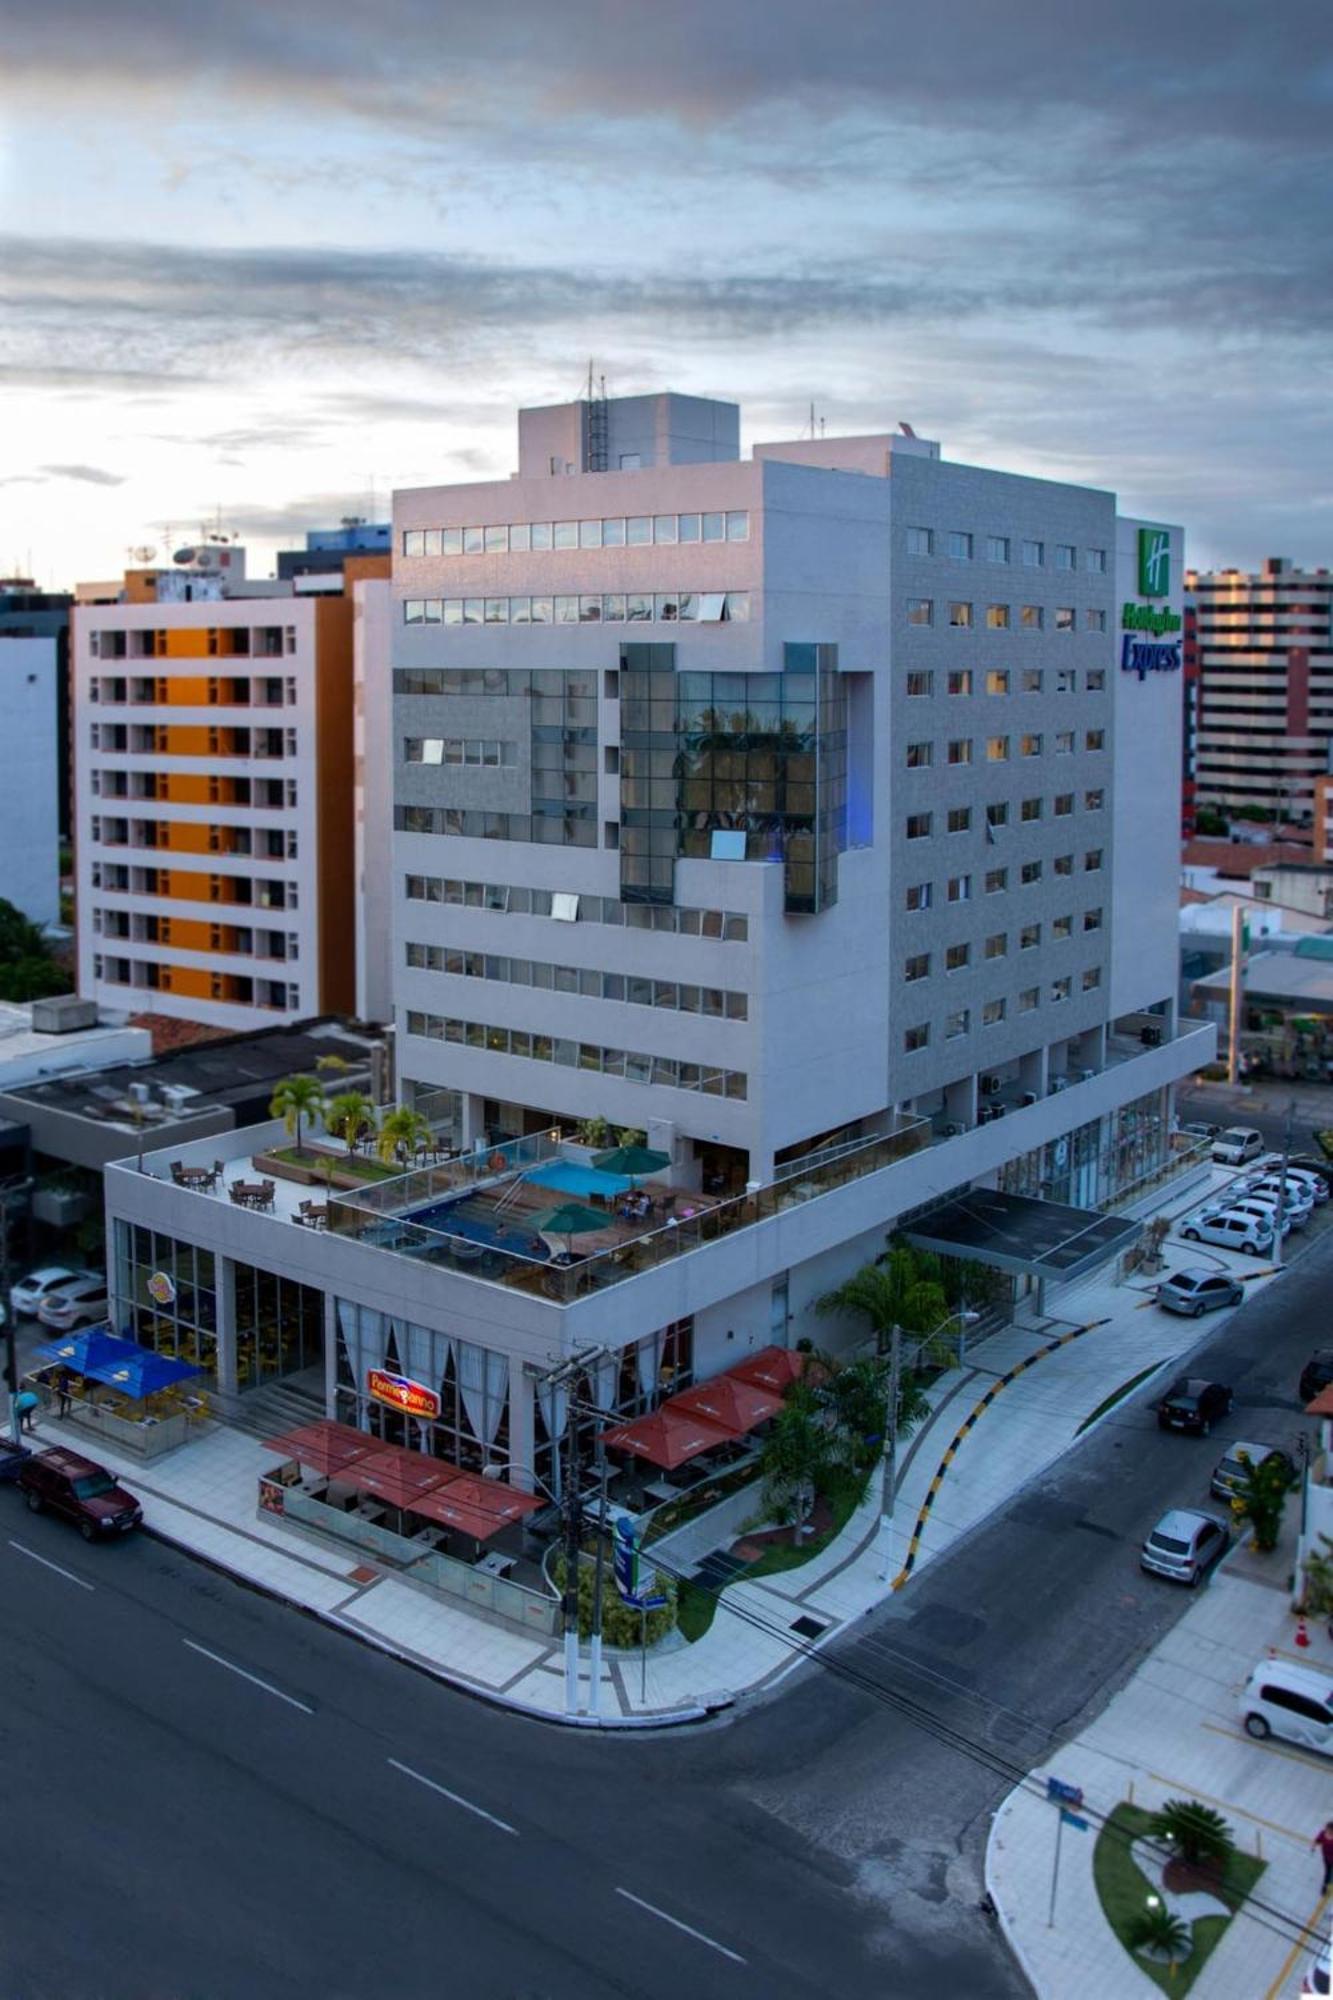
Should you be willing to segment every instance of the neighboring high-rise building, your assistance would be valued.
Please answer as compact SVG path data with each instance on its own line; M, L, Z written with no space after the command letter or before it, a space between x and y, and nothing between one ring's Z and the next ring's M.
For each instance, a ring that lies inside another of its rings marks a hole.
M59 738L57 641L54 636L21 638L0 636L0 896L39 926L55 926L60 921Z
M305 549L278 551L276 576L282 580L321 578L332 581L341 572L348 557L367 554L389 554L392 546L392 529L389 523L373 523L357 517L346 517L337 529L308 531Z
M59 838L68 841L72 827L70 674L69 669L69 617L72 600L70 593L40 591L30 578L0 579L0 638L42 638L55 642L55 676L53 692L56 714L57 772L56 804Z
M1310 819L1316 779L1329 770L1333 743L1333 577L1328 570L1300 571L1286 558L1270 557L1258 574L1233 570L1188 573L1185 585L1197 625L1198 705L1194 776L1197 805L1258 806L1280 820Z
M183 558L179 570L128 572L122 603L82 603L75 609L73 650L80 990L106 1009L145 1010L236 1030L276 1017L292 1019L356 1009L356 923L353 619L356 590L388 571L388 557L349 555L340 589L306 594L287 582L247 583L243 549L206 547Z

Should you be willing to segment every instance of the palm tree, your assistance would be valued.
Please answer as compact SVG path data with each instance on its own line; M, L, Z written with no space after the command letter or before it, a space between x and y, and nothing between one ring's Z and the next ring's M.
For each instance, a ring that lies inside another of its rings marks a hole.
M868 1321L882 1351L895 1325L907 1332L929 1333L950 1316L947 1298L938 1277L923 1272L918 1258L908 1246L892 1247L881 1262L864 1266L818 1302L818 1310L827 1313L855 1313Z
M1150 1831L1155 1837L1170 1841L1178 1858L1192 1866L1223 1865L1235 1847L1233 1829L1221 1814L1197 1800L1177 1798L1168 1801L1161 1810L1153 1814Z
M420 1142L430 1142L433 1136L432 1128L425 1117L410 1108L401 1106L385 1114L380 1124L377 1147L380 1158L387 1163L405 1164L408 1156Z
M793 1540L799 1542L801 1529L819 1490L846 1461L847 1449L843 1436L830 1427L813 1393L798 1384L790 1391L782 1409L776 1415L761 1454L760 1469L764 1477L766 1500L779 1512L793 1511Z
M349 1154L354 1153L361 1140L375 1132L375 1111L370 1099L360 1092L348 1091L334 1096L325 1106L324 1121L326 1130L343 1141Z
M289 1133L294 1132L298 1156L303 1150L303 1129L305 1119L318 1117L323 1110L324 1102L322 1087L316 1078L308 1076L293 1076L280 1083L274 1091L269 1107L270 1117L282 1117Z

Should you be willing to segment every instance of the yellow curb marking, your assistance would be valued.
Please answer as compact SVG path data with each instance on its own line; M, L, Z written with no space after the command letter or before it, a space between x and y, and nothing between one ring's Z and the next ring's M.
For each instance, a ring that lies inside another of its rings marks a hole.
M1302 1846L1309 1846L1309 1841L1306 1835L1240 1807L1230 1800L1206 1793L1191 1784L1170 1779L1154 1771L1148 1771L1148 1776L1174 1792L1186 1792L1193 1797L1216 1806L1289 1839ZM1230 1733L1205 1722L1201 1727L1213 1729L1216 1733L1226 1735Z

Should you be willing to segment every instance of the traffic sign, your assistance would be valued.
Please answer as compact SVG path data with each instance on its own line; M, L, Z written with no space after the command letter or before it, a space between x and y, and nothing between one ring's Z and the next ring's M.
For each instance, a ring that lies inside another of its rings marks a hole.
M1077 1830L1084 1831L1090 1831L1090 1822L1062 1806L1060 1814L1061 1822Z
M1048 1800L1073 1807L1080 1807L1084 1801L1084 1795L1081 1788L1053 1777L1047 1777L1046 1790Z

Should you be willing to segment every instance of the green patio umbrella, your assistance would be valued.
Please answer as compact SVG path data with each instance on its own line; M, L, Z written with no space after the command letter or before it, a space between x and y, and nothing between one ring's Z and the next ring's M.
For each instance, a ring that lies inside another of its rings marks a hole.
M529 1226L542 1237L557 1236L566 1238L566 1252L573 1236L606 1229L610 1219L607 1214L582 1204L570 1201L551 1209L538 1212L531 1217Z
M622 1146L595 1157L593 1163L595 1170L634 1179L659 1172L670 1165L670 1154L635 1144Z

